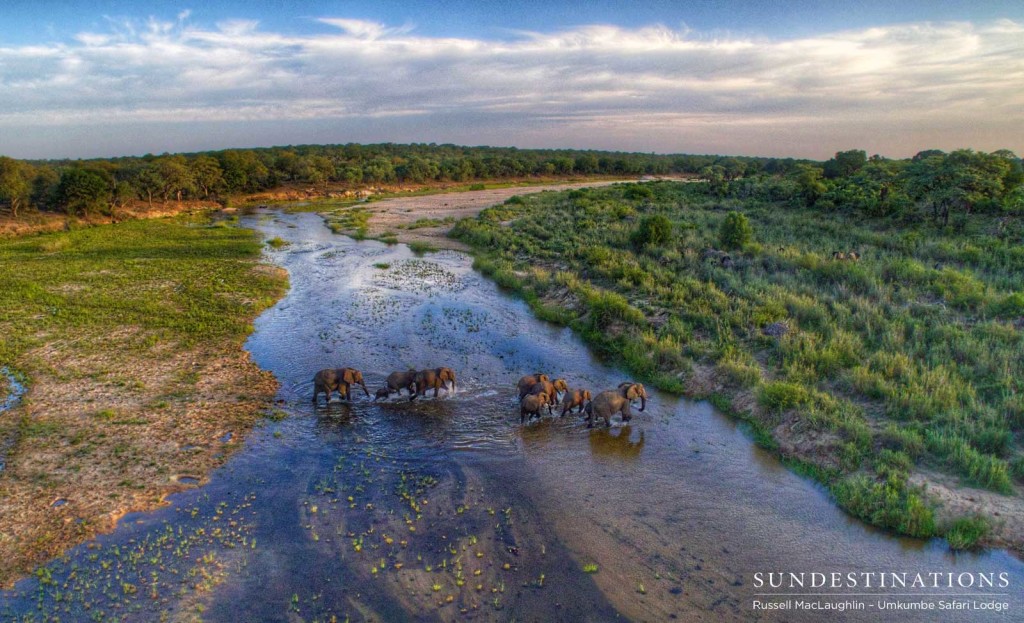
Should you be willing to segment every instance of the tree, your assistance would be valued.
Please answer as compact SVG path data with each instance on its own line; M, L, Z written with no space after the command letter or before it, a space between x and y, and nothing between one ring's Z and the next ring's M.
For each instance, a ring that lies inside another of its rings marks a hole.
M797 166L796 170L795 179L801 195L808 206L813 206L818 200L828 190L828 186L822 181L823 172L821 168L811 165L803 164Z
M193 178L186 159L182 155L161 157L152 164L158 172L163 184L160 191L162 197L165 201L170 197L174 195L179 203L184 193L193 191L195 187Z
M1010 161L998 156L964 149L945 154L941 152L920 158L916 156L906 171L906 185L911 196L923 204L931 207L933 221L942 221L943 226L948 225L952 209L961 209L968 215L981 202L992 203L1004 193L1003 181L1011 167Z
M80 214L85 215L109 205L111 194L111 184L97 171L79 168L66 169L61 175L56 192L56 204L61 207L70 215Z
M728 249L737 249L741 248L751 240L753 235L753 230L746 216L738 212L733 211L729 213L721 225L719 238L721 247Z
M868 162L865 150L848 150L850 151L837 152L834 157L824 163L823 171L825 178L832 179L849 177L863 167Z
M200 155L190 161L189 166L192 178L195 184L202 192L203 198L207 198L224 184L223 173L219 162L215 158L205 155Z
M19 208L28 201L30 194L30 187L31 167L25 163L8 157L0 157L0 202L6 202L10 207L13 217L17 218Z

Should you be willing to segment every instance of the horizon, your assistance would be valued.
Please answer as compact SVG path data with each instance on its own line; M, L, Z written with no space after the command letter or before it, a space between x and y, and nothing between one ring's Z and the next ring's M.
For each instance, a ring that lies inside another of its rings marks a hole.
M85 14L71 2L9 2L0 12L9 27L0 39L0 154L32 160L88 159L317 144L425 143L668 154L704 154L824 160L841 150L857 149L891 158L906 158L927 148L1024 151L1024 4L908 1L897 7L873 0L850 7L819 7L810 2L640 2L625 10L611 2L596 2L582 9L567 3L445 3L438 4L219 1L194 10L182 3L97 0Z

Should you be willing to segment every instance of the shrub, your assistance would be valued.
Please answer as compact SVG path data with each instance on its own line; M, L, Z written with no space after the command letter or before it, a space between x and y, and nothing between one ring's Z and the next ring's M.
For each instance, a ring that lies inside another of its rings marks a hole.
M1024 293L1014 293L1006 296L992 306L992 313L999 317L1006 318L1016 318L1024 315Z
M642 248L646 246L662 246L667 244L673 239L673 227L671 222L666 216L659 214L642 217L640 222L632 237L632 242L636 248Z
M988 533L989 529L988 523L982 517L975 517L971 518L962 518L953 523L944 535L951 548L955 550L962 550L971 548Z
M408 245L409 249L416 255L422 255L426 253L437 251L437 248L428 243L420 241L411 241Z
M901 533L922 538L931 537L935 532L934 512L924 502L917 492L908 488L904 479L891 477L881 482L875 481L862 473L847 478L835 484L832 488L833 494L838 503L851 513L875 525L893 529Z
M741 248L751 240L753 235L753 230L746 216L738 212L733 211L729 213L723 222L720 231L719 240L722 247L728 249L736 249Z
M649 199L654 196L653 190L648 185L642 184L633 184L628 185L624 193L625 198L636 200Z
M758 398L761 405L772 411L781 412L806 402L809 397L807 390L802 386L792 383L778 381L766 384L761 387Z

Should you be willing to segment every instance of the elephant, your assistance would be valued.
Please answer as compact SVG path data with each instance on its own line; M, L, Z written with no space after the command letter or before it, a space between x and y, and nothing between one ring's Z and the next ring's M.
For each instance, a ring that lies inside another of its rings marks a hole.
M536 383L549 381L548 375L539 372L534 374L525 376L519 380L517 385L520 401L527 395Z
M578 408L577 414L583 413L586 404L590 402L592 398L591 391L584 389L580 390L566 391L562 401L562 409L560 417L564 417L566 413L571 412L573 408Z
M603 418L607 427L610 427L612 414L621 413L623 423L628 422L632 417L630 403L638 397L641 401L640 411L645 410L647 395L642 383L623 382L617 389L603 391L584 407L587 415L587 427L592 428L595 418Z
M557 396L558 392L568 392L567 382L563 379L557 379L554 381L541 381L533 385L529 390L528 395L536 395L542 393L546 394L549 398L548 407L550 415L554 406L557 402Z
M422 370L415 375L414 380L416 391L416 395L425 396L428 389L434 388L434 398L438 397L440 387L444 387L448 391L454 392L456 385L456 377L454 372L451 368L443 367L438 368ZM450 391L448 388L449 381L451 385Z
M417 391L415 381L418 371L411 368L406 371L397 371L392 373L387 377L385 387L378 390L376 399L382 398L386 398L392 393L397 393L400 395L402 389L407 389L411 401L415 399Z
M524 397L520 404L521 424L525 423L528 415L531 419L535 416L541 418L540 410L548 403L549 397L543 392L537 394L531 394Z
M313 380L314 386L313 402L316 404L319 393L323 393L328 403L331 393L337 389L342 400L350 400L350 385L355 384L360 385L369 398L369 393L360 371L350 368L338 368L336 369L323 369L316 373Z

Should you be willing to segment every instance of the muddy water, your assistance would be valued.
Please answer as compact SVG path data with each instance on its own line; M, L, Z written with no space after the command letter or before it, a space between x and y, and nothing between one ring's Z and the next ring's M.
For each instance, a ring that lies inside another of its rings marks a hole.
M614 367L595 360L571 332L535 321L522 303L506 296L472 270L467 256L446 252L415 258L406 248L333 236L315 214L252 216L247 224L291 243L270 255L291 274L292 289L284 300L260 317L247 346L258 363L281 379L280 416L254 432L227 465L159 511L127 516L116 531L74 550L0 598L0 619L231 621L489 620L548 621L673 620L821 620L822 614L796 611L764 614L751 609L758 592L789 592L755 587L755 572L812 572L1007 573L1009 589L918 590L929 593L1008 593L1009 613L846 611L835 620L1016 620L1021 618L1024 565L1004 552L952 555L942 543L897 539L866 527L837 510L818 487L786 470L711 407L656 393L630 425L590 431L573 415L519 427L513 384L523 373L542 370L594 391L614 386L627 377ZM376 404L359 392L354 403L313 407L311 377L322 366L360 367L373 393L391 370L451 366L460 374L457 392L410 402L403 397Z

